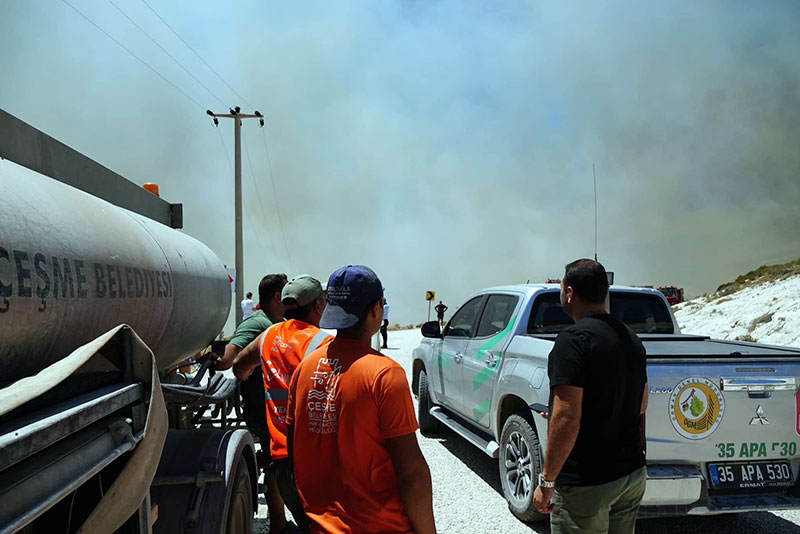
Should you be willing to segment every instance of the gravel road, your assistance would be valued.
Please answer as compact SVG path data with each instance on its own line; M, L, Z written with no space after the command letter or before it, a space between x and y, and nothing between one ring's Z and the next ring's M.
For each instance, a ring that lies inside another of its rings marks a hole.
M524 524L510 513L503 497L496 462L448 429L439 435L429 438L418 435L421 448L431 469L434 494L434 510L438 532L445 534L500 533L506 534L549 533L549 524ZM648 534L674 534L682 532L731 534L740 533L800 533L800 511L774 513L763 512L704 517L688 517L640 520L637 524L637 532ZM418 330L389 332L389 349L382 351L402 365L410 376L412 351L418 344L421 337ZM263 496L254 525L254 533L266 533L268 527Z

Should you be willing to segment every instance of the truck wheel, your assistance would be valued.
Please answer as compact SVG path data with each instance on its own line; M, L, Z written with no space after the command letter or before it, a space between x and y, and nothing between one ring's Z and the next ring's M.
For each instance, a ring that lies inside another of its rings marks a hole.
M251 534L254 515L253 510L253 504L252 486L247 462L243 457L239 459L228 506L228 513L226 524L225 534Z
M540 444L536 433L530 422L521 416L516 414L510 416L506 421L503 427L500 438L499 461L499 472L504 496L508 503L509 509L515 516L524 521L534 521L547 519L547 515L537 512L533 500L533 495L542 466Z
M418 381L418 396L417 415L420 431L424 436L435 432L440 428L438 420L430 414L431 403L426 373L423 369L419 374Z

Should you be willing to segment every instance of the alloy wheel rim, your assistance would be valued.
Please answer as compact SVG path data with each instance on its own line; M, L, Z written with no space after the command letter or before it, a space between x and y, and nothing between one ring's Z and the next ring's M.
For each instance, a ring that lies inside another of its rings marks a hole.
M506 484L512 495L517 501L525 501L529 496L531 491L533 474L532 471L532 461L529 447L521 433L517 431L511 433L505 446L505 457L504 462L506 470Z

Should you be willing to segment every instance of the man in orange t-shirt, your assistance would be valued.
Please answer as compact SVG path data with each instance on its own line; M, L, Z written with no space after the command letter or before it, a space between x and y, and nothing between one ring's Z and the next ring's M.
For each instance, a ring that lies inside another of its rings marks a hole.
M237 377L244 379L260 364L263 368L265 398L271 448L272 467L281 496L296 522L303 532L308 532L309 522L305 514L293 480L291 463L288 457L286 419L290 380L296 368L303 358L316 349L329 343L333 338L318 327L325 305L324 292L319 281L308 275L302 275L294 278L285 285L281 295L286 321L274 325L268 329L242 351L234 363L234 372Z
M370 347L371 336L378 331L383 320L383 288L376 274L366 266L347 266L332 274L327 285L327 306L320 322L321 327L338 329L337 336L332 342L314 351L299 364L291 380L287 418L289 453L293 461L296 484L313 533L435 533L430 472L416 440L417 422L405 372L400 365Z

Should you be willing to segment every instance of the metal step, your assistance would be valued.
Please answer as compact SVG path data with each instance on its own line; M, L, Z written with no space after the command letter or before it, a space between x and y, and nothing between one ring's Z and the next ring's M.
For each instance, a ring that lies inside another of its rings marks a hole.
M430 409L430 414L438 420L444 425L463 437L468 441L480 449L486 454L496 460L499 455L499 445L493 440L488 440L483 436L463 424L445 410L439 406L435 406Z

